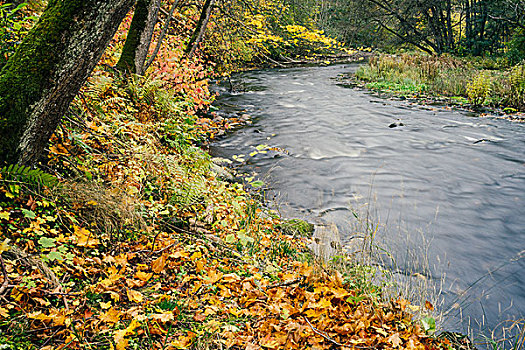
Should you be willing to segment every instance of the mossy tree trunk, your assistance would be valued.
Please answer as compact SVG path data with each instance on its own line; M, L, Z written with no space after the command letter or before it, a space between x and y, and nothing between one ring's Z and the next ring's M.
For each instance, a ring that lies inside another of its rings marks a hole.
M50 0L46 9L37 24L26 37L0 73L0 163L16 163L29 165L37 162L50 137L60 122L62 115L66 113L70 103L98 62L106 47L122 20L133 4L133 0Z
M137 0L133 17L123 50L117 66L118 70L143 75L145 64L157 19L161 3L161 0Z

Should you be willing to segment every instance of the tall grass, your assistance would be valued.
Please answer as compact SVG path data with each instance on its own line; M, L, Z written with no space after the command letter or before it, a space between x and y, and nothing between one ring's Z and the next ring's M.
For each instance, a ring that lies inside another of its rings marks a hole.
M402 93L425 94L450 97L462 97L467 99L471 105L508 108L512 110L525 111L525 62L510 68L503 62L487 59L462 59L449 56L429 56L421 54L403 54L401 55L382 55L371 58L368 65L360 68L356 73L357 78L366 82L368 88L393 91Z

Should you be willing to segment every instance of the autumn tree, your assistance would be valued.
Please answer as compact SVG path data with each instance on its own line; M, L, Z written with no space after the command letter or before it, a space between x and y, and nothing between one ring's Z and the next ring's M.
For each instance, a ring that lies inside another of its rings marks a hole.
M50 0L37 25L32 29L0 72L0 163L34 164L38 159L52 134L58 125L63 114L67 112L70 103L97 63L122 20L133 4L133 0Z
M146 61L155 26L157 22L158 14L161 4L161 0L137 0L133 17L123 50L120 58L117 64L117 68L124 71L141 75L144 73Z

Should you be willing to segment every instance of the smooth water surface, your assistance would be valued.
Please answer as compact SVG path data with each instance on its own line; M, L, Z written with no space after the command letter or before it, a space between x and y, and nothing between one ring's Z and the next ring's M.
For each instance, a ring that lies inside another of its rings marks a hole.
M245 170L255 170L268 183L286 216L336 223L345 241L351 234L353 216L351 208L370 202L374 217L383 227L381 234L391 249L403 256L407 240L416 242L422 234L431 245L427 252L433 277L436 281L443 279L444 311L458 301L464 310L451 312L448 327L465 330L467 326L495 327L501 320L525 317L525 124L500 119L475 117L456 111L412 105L407 102L380 99L365 92L338 85L335 79L339 74L355 71L356 65L254 71L237 76L234 83L243 87L244 92L231 93L220 87L219 105L231 112L244 110L255 118L253 125L242 129L213 145L213 153L225 157L246 153L249 165ZM288 152L270 152L249 157L255 146L261 144L282 148ZM394 128L389 127L393 123L404 124Z

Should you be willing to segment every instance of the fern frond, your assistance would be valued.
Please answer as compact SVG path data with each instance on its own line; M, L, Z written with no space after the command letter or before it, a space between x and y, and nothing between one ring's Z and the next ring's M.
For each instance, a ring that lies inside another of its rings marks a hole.
M48 187L54 186L58 184L58 179L54 176L50 174L46 173L40 169L33 169L29 167L22 165L15 164L11 164L0 168L0 174L2 175L2 179L24 183L31 185L40 185Z

